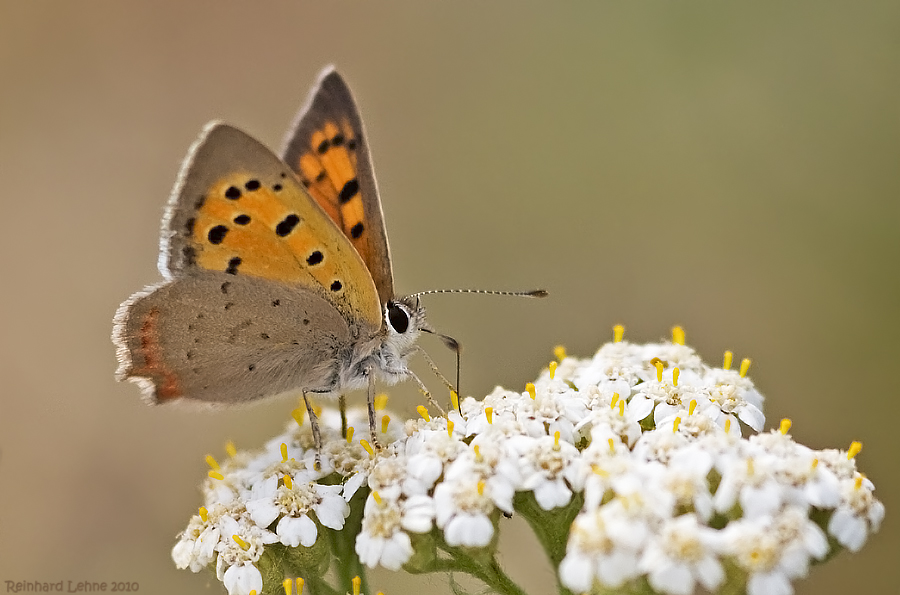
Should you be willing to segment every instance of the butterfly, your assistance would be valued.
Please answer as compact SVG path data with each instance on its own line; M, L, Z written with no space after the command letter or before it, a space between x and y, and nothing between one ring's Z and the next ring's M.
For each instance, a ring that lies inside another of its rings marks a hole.
M359 110L344 79L331 66L323 71L288 135L281 158L243 131L222 122L209 122L187 155L163 217L158 267L165 280L133 295L117 309L112 337L117 349L119 379L137 382L149 403L184 401L231 405L301 390L318 440L317 425L306 393L337 393L367 387L371 434L375 441L374 380L391 384L412 377L435 407L443 411L408 365L409 357L422 350L415 343L421 332L432 332L417 294L400 298L394 294L391 260L378 191Z

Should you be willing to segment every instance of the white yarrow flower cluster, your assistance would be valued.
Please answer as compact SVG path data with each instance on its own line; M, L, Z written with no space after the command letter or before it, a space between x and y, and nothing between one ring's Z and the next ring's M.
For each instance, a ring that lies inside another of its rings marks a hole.
M847 451L810 449L791 440L787 419L774 431L744 435L764 429L763 399L747 375L749 359L732 371L730 352L722 368L706 366L676 331L673 342L638 345L619 340L603 346L592 359L578 360L558 351L556 361L522 392L498 388L481 400L466 398L445 418L432 418L420 407L421 419L386 423L376 452L342 436L337 412L326 412L320 420L324 439L319 470L308 426L293 427L256 455L237 454L219 470L220 478L206 480L206 511L192 519L172 553L178 566L196 571L213 564L231 594L261 590L259 559L269 547L311 548L325 529L340 531L353 506L360 506L354 552L362 566L433 572L436 564L477 575L500 593L504 583L465 563L494 553L503 518L521 514L531 525L557 565L560 584L577 593L649 587L656 593L682 595L739 584L749 595L792 594L791 583L832 552L828 538L855 552L880 525L885 507L873 497L874 484L856 470L857 442ZM350 424L357 438L369 438L365 410L351 412Z

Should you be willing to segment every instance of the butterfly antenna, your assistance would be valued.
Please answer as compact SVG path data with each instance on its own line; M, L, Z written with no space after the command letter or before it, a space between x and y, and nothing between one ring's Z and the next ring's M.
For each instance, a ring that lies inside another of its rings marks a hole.
M422 328L421 330L440 338L443 344L456 353L456 378L455 391L458 397L461 393L459 388L460 382L460 370L461 356L460 358L461 347L458 341L452 337L436 331L430 328Z
M463 293L508 296L518 297L541 298L546 297L550 294L545 290L541 289L526 291L479 290L478 289L440 289L436 290L429 290L413 293L408 297L417 297L430 294L453 293Z

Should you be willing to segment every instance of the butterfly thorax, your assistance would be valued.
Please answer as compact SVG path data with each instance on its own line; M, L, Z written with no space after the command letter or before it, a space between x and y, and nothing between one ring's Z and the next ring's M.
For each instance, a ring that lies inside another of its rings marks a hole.
M405 379L409 374L408 359L417 350L416 342L423 328L427 328L425 309L414 298L398 298L387 303L384 308L384 323L378 333L372 337L361 339L354 344L346 366L341 366L338 383L341 390L361 389L368 385L367 369L378 379L389 384L394 384Z

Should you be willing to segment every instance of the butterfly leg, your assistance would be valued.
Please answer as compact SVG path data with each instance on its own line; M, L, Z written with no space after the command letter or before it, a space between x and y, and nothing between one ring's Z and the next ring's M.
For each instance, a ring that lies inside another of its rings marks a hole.
M304 401L308 414L311 426L316 451L315 458L315 470L318 471L321 469L321 455L320 455L322 446L321 439L320 430L317 417L308 399L305 390L303 396Z
M365 369L365 374L368 379L368 386L367 403L370 434L370 438L374 449L380 448L376 432L376 415L374 399L375 399L375 381L371 366Z
M407 369L406 374L412 378L418 385L420 390L424 395L429 404L440 412L441 416L446 417L446 412L434 399L424 383L411 371Z
M416 346L416 350L421 354L426 362L434 373L445 385L449 390L458 393L458 387L453 386L448 379L446 379L440 371L435 363L425 350L418 346Z
M339 408L341 420L341 436L346 439L348 426L347 425L346 405L346 401L345 397L342 393L339 397Z

